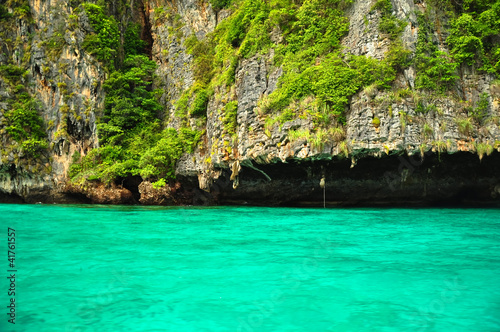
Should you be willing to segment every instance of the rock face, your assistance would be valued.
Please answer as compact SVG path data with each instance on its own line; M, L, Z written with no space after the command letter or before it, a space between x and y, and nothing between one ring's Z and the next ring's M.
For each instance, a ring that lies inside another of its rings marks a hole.
M102 84L105 78L104 72L94 58L83 50L81 46L84 37L90 26L84 23L79 26L67 27L69 17L72 13L67 1L46 2L42 1L30 1L30 12L25 19L15 19L12 27L2 22L2 44L7 58L2 59L2 64L12 63L29 68L22 79L22 83L39 102L40 113L46 125L46 130L49 142L49 151L42 156L40 161L23 160L22 152L8 151L15 142L7 142L7 137L2 135L1 139L5 148L0 153L2 169L0 191L5 195L19 196L26 202L44 201L51 202L82 201L81 196L75 199L73 195L64 193L67 179L66 174L74 153L84 155L91 149L98 146L95 111L102 106L104 99ZM1 94L9 94L9 87L4 84L0 89Z
M79 13L78 24L66 27L76 17L68 0L44 1L30 0L30 19L16 19L14 27L1 26L2 52L0 63L25 63L29 71L22 79L32 95L41 102L40 110L46 125L49 147L37 163L30 164L15 150L4 148L0 153L0 202L88 202L112 204L209 204L322 205L324 196L318 182L326 177L326 202L331 205L364 205L476 203L500 204L500 176L497 170L500 164L500 129L498 121L491 121L481 126L462 128L459 121L467 119L467 113L485 95L488 100L488 112L493 120L499 117L500 88L493 75L480 73L471 67L462 66L455 89L460 98L447 97L417 98L411 93L415 86L416 67L410 66L396 77L394 90L363 89L352 97L346 111L346 123L339 137L317 145L311 139L290 137L291 130L313 130L315 125L309 118L298 118L279 125L266 123L266 115L261 112L260 102L278 87L283 68L274 66L274 49L239 61L235 70L235 85L231 88L220 86L208 100L206 130L201 145L191 154L186 154L176 163L177 180L158 190L150 182L130 177L108 186L98 182L81 191L69 183L67 172L73 158L85 155L99 145L96 124L101 114L105 96L103 89L106 72L95 58L83 49L84 36L92 30L84 13ZM182 0L175 2L155 0L142 3L141 22L151 41L151 57L157 64L155 87L163 90L161 100L166 110L162 116L168 127L181 128L181 121L176 115L175 101L194 84L193 57L187 50L185 42L193 33L201 41L231 14L230 10L215 11L207 1ZM350 23L349 32L342 40L343 52L383 60L390 46L390 40L378 31L381 13L372 9L373 2L356 0L345 10ZM416 12L426 10L426 1L392 0L393 15L407 23L401 35L402 45L415 54L419 29ZM9 106L3 101L15 92L0 78L0 125L3 147L12 146L3 128L4 114ZM230 102L237 106L235 134L227 136L223 118L224 110ZM433 33L439 48L447 50L445 29ZM480 144L486 144L499 150L482 152ZM52 41L64 44L57 50L50 45ZM281 39L278 27L273 42ZM426 107L431 111L421 112Z

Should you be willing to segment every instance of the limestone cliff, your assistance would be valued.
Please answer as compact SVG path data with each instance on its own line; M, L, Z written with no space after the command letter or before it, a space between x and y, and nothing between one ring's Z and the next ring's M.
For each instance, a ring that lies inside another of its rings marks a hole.
M332 112L337 104L321 107L313 97L296 98L280 110L270 106L288 71L286 64L276 60L291 34L278 20L268 27L267 45L254 52L243 53L246 41L230 44L236 55L219 61L222 36L218 35L237 13L239 1L224 7L213 2L186 0L173 1L153 0L114 1L107 6L122 28L130 22L139 24L146 54L157 64L152 89L162 89L158 97L163 108L157 115L164 127L179 130L186 127L203 134L193 151L184 153L175 162L175 179L171 177L164 186L153 185L154 179L134 174L116 177L109 183L93 179L77 185L67 176L70 165L100 146L97 125L103 116L106 94L104 86L111 73L86 46L87 36L96 33L91 21L79 2L70 0L42 1L9 1L2 3L1 31L0 126L2 145L0 153L0 201L133 203L154 204L209 204L246 203L269 205L323 204L323 192L318 183L323 176L326 180L326 199L331 204L368 204L500 203L500 177L497 171L500 165L500 83L494 70L484 70L479 63L456 62L452 72L434 74L422 65L437 58L451 63L453 52L448 42L454 17L451 9L439 8L432 1L391 0L383 9L378 1L336 1L347 20L348 31L341 36L337 59L350 69L355 61L378 61L375 66L390 64L395 76L386 84L368 82L355 87L338 113ZM27 138L16 140L9 130L12 118L9 112L16 104L20 84L37 103L35 108L43 120L47 144L30 155L26 151ZM208 54L219 63L201 89L201 59ZM202 93L206 93L202 117L193 109ZM391 20L399 31L387 31L381 24ZM436 80L437 94L421 77ZM316 65L322 66L323 56L317 56ZM9 76L14 66L23 70ZM499 37L490 40L498 49ZM408 60L391 59L395 55ZM422 56L425 45L427 59Z

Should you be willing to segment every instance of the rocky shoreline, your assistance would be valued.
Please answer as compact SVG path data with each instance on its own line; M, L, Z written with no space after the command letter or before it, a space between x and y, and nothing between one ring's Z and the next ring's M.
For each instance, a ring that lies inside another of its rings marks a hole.
M238 185L234 189L235 179L231 179L231 169L219 169L217 178L212 181L205 190L201 190L198 177L181 177L156 190L150 182L144 181L139 178L126 178L109 186L96 182L83 189L72 185L60 186L60 191L42 188L26 190L23 195L1 191L0 203L62 203L169 205L247 205L270 206L306 206L317 207L323 205L323 190L319 187L320 180L324 175L326 182L325 198L327 206L379 206L383 207L404 206L500 206L500 176L497 171L500 163L500 152L479 160L476 155L468 153L440 154L428 153L422 161L419 155L409 156L401 155L385 156L381 158L368 157L360 160L353 166L351 160L295 160L285 163L279 162L265 165L241 166L238 175Z
M172 205L206 205L247 204L271 206L323 206L323 192L319 186L322 176L326 179L326 201L329 206L366 206L499 205L500 195L500 83L496 74L462 62L453 73L454 83L441 92L419 88L418 46L433 45L451 61L453 55L447 43L452 17L429 1L392 0L390 17L402 27L396 40L379 29L384 14L369 1L354 1L341 9L350 30L339 40L339 61L349 66L348 60L360 56L368 62L388 59L391 48L400 47L412 60L395 72L389 87L375 84L360 87L347 97L341 119L328 108L319 108L312 95L295 100L283 109L265 110L269 95L279 90L286 68L274 60L279 48L287 41L278 25L269 32L269 48L247 56L234 55L231 61L232 76L226 80L213 79L198 99L196 71L198 58L192 53L193 39L200 48L232 17L233 8L214 9L210 2L183 0L173 3L162 0L138 1L136 8L122 8L124 22L133 21L147 45L146 54L156 66L149 90L159 91L160 110L154 119L163 128L200 134L191 148L181 152L169 174L132 175L110 180L108 185L100 182L98 172L83 174L79 182L71 178L71 167L103 146L97 129L106 105L105 85L111 72L84 47L90 36L95 36L90 20L79 4L66 0L43 2L29 0L24 17L10 7L2 24L0 65L4 68L0 76L0 202ZM38 143L41 150L29 157L24 151L34 140L16 141L9 133L9 113L13 108L21 87L37 105L44 133ZM201 99L202 112L197 115L190 110L179 111L183 95L186 108ZM162 188L154 182L171 178L170 173L177 175ZM439 24L426 26L418 16ZM313 67L321 64L319 57Z

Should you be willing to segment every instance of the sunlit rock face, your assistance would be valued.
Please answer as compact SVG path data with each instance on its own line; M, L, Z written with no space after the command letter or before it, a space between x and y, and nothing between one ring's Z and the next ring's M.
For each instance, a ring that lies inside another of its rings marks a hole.
M141 36L148 44L148 56L158 64L152 89L162 89L159 98L164 109L158 116L166 127L178 129L187 125L205 132L194 153L183 155L176 163L176 180L158 191L150 182L136 177L121 178L110 184L97 183L77 188L68 180L68 170L75 157L83 156L99 145L97 126L104 106L105 96L103 85L109 74L98 60L83 47L85 36L94 30L84 12L75 12L75 1L65 0L47 1L29 0L30 15L10 22L0 21L2 46L0 65L12 63L27 69L20 82L39 103L39 112L44 121L49 147L35 160L28 160L7 135L5 113L10 107L6 101L16 93L4 77L0 78L0 128L2 148L0 152L0 201L91 202L105 203L184 204L250 203L268 205L291 204L322 204L323 195L318 182L325 175L330 204L391 204L475 201L498 202L500 180L494 169L500 165L496 149L500 150L499 105L500 89L494 75L481 72L472 66L462 66L457 72L458 78L451 93L422 101L414 92L417 69L414 64L398 72L391 90L373 86L361 89L349 98L341 133L317 143L310 137L292 137L291 132L318 130L310 117L300 117L280 123L271 123L262 106L268 96L280 86L284 68L275 64L276 48L237 60L233 84L219 83L208 100L205 123L191 116L186 121L178 116L176 103L184 92L197 83L193 69L194 57L185 42L194 34L198 40L206 40L232 14L231 9L214 10L210 2L193 0L132 2L134 10L125 10L126 19L141 25ZM392 40L378 29L383 15L368 1L355 1L344 9L350 30L342 39L342 53L384 60L390 49ZM401 43L414 57L420 28L416 13L427 10L440 19L440 25L431 32L438 49L449 53L447 42L447 18L429 9L426 1L394 0L392 14L406 24L399 38ZM468 112L478 104L482 96L487 96L490 121L464 129L460 121L468 119ZM236 124L233 136L227 133L224 117L230 102L236 107ZM276 44L285 42L280 27L276 26L269 37ZM421 159L407 165L400 158L416 158ZM481 144L488 144L496 151L481 151ZM304 107L310 107L306 97Z

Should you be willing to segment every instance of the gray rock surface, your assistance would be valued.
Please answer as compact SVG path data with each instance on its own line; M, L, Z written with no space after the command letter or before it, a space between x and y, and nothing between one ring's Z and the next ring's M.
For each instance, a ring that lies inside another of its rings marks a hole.
M280 201L287 191L296 199L316 197L315 178L340 164L356 170L366 160L382 160L380 166L399 155L413 155L428 151L454 153L474 151L477 143L493 143L500 140L500 129L498 124L500 88L493 84L494 75L480 74L470 66L461 68L455 91L446 96L417 96L412 93L415 86L416 69L411 66L398 75L393 92L374 88L360 91L351 98L346 112L345 139L330 139L322 145L315 146L311 138L292 139L290 132L297 129L314 131L314 123L307 117L282 123L266 124L267 115L261 109L260 102L277 88L283 69L273 66L274 50L238 61L234 87L217 86L208 103L206 125L193 118L189 120L190 127L206 131L201 144L193 154L186 154L177 163L176 173L184 182L174 188L182 197L165 199L155 194L149 181L140 188L149 198L144 202L216 202L219 196L230 202L231 195L247 201L250 196L265 192L266 199ZM79 14L77 28L68 28L66 24L71 11L69 0L41 1L30 0L33 23L19 22L15 29L1 37L23 41L14 47L1 42L0 63L12 62L19 64L27 52L29 56L29 73L23 82L41 103L42 116L47 124L50 152L39 165L22 164L23 155L15 149L1 149L0 154L0 194L33 201L45 192L52 200L61 201L67 184L67 173L73 154L83 155L98 145L96 123L104 102L103 84L108 74L95 59L83 50L82 44L85 37L92 29L84 13ZM166 109L163 120L169 127L178 128L184 125L176 113L175 103L182 93L194 85L193 56L186 51L185 40L193 34L201 40L231 14L231 9L215 12L208 2L189 0L176 1L151 0L144 13L151 26L152 47L151 56L158 65L154 87L164 90L161 100ZM374 2L357 0L346 10L350 21L349 32L343 40L343 52L384 60L391 41L378 30L381 14L371 10ZM393 14L408 23L401 37L404 47L415 53L419 30L415 12L426 10L426 1L392 0ZM467 118L469 109L475 107L484 92L489 96L488 114L492 120L481 126L475 124L471 134L459 130L458 120ZM377 184L380 178L355 181L362 173L342 171L344 179L336 179L330 174L330 180L350 190L379 189L382 199L395 195ZM236 133L232 137L224 126L224 109L229 102L237 102ZM3 101L12 94L7 84L0 79L0 131L4 130L5 116L9 105ZM43 42L53 37L60 32L64 41L60 53L53 54ZM445 28L435 32L435 40L440 49L447 51ZM276 26L271 35L271 40L276 43L282 41L281 31ZM16 146L2 134L2 146ZM417 177L422 181L436 178L421 173ZM419 112L418 104L428 108L427 112ZM299 189L314 194L301 196ZM209 199L198 188L213 195ZM456 158L472 165L471 160ZM291 176L280 176L289 171ZM350 158L344 157L347 149Z

